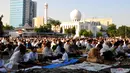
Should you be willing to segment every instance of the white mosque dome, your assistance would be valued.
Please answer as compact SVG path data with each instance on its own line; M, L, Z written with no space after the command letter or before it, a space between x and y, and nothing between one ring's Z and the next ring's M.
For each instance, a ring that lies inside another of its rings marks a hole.
M70 17L72 21L80 21L81 19L81 12L78 10L77 9L73 10L70 14Z

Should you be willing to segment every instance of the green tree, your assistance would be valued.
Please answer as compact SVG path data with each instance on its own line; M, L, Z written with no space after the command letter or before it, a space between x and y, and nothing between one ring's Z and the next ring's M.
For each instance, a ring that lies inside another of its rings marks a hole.
M70 32L70 29L65 29L65 34L70 34L71 30Z
M35 27L34 30L35 32L39 32L39 28Z
M130 27L126 26L120 26L117 30L119 36L123 37L121 38L129 37L130 35L129 36L130 31Z
M105 31L102 26L100 30L101 31Z
M51 30L51 26L52 28L51 24L48 23L48 24L44 26L48 31L49 33Z
M3 25L3 30L13 30L14 28L14 27L7 24L4 26Z
M84 31L82 34L83 36L88 37L89 37L89 32L88 31Z
M56 26L58 26L62 23L58 20L56 20L50 19L49 21L48 19L48 24L50 24L54 26L55 28L55 32L56 30Z
M81 31L80 29L79 35L82 36L84 31L87 31L83 29Z
M38 27L40 28L35 28L35 30L34 28L35 32L51 32L51 25L49 24L45 24L45 25Z
M64 32L63 31L62 26L60 29L60 33Z
M92 37L93 35L92 31L88 31L89 33L89 37Z
M79 34L80 36L84 35L82 36L89 37L90 37L94 34L90 31L88 31L84 29L80 31Z
M130 27L128 27L126 31L126 35L129 39L130 37L130 33L129 35L130 31Z
M77 33L75 32L76 30L74 26L71 30L71 33L74 35Z
M76 31L75 33L76 30L74 26L73 28L65 29L65 32L66 34L75 35Z
M55 27L55 33L57 28L56 27L56 26L60 26L61 22L59 20L55 20L55 23L53 24Z
M56 26L61 24L62 23L58 20L55 20L55 24L52 25Z
M116 34L117 32L116 25L115 24L112 24L108 26L107 33L110 37L114 37L118 34Z
M102 36L102 32L97 32L97 37L101 37Z

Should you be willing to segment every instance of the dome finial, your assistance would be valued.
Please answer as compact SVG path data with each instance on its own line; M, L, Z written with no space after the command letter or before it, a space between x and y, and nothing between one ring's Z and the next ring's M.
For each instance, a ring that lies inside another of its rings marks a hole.
M70 13L70 17L72 21L80 21L81 19L81 12L79 10L75 9Z

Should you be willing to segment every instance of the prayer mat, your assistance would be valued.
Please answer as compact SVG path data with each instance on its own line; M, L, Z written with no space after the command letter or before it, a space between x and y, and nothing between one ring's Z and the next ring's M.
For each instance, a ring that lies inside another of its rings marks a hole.
M130 68L111 68L111 73L126 73L130 72Z
M99 71L103 69L110 68L111 66L110 65L100 64L95 63L83 62L83 63L72 65L67 66L63 67L60 68L65 69L81 69L91 71Z
M44 68L51 69L52 68L56 68L68 65L73 64L79 61L77 60L79 59L70 59L69 61L65 61L62 63L57 64L53 64L41 67Z

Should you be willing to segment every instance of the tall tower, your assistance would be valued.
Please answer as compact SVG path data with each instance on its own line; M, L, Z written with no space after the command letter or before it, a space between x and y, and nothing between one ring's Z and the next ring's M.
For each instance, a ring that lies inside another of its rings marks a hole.
M35 5L32 0L10 0L10 24L15 27L23 26L27 23L31 25L33 17L35 17L35 13L34 15L33 12L36 13L36 9L35 11L36 7L36 3Z
M25 7L25 1L23 0L10 0L10 24L14 27L19 27L20 24L20 26L24 25L25 14L25 10L24 5Z
M47 24L48 16L48 4L46 2L44 5L45 12L44 13L44 24Z
M34 19L37 15L37 2L33 1L31 2L31 6L30 19L30 23L29 21L30 26L34 27L33 21L33 17Z

